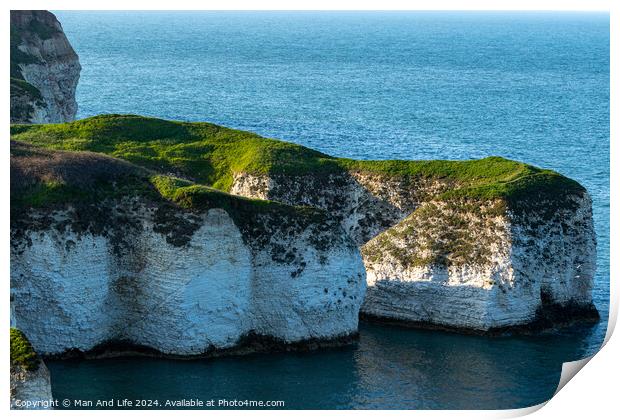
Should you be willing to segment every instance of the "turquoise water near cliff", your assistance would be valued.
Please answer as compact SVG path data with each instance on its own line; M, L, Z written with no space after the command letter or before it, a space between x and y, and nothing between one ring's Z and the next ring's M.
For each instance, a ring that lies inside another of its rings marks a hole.
M604 320L592 328L573 328L541 336L488 338L362 324L358 346L303 354L279 354L197 361L119 359L100 361L49 361L54 396L61 399L170 398L284 400L287 408L516 408L535 404L550 399L557 385L562 362L594 354L605 336L609 299L609 16L595 13L428 13L152 12L61 12L55 12L80 58L83 68L77 94L79 118L104 113L133 113L180 120L213 122L299 143L333 155L362 159L465 159L499 155L554 169L581 182L592 193L598 242L598 267L594 300Z

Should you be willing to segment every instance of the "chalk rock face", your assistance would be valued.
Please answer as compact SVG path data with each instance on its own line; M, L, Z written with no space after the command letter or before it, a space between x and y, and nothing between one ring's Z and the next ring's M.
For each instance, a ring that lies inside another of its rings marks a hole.
M485 331L560 320L562 312L597 317L591 301L596 254L596 247L589 196L573 197L575 210L561 210L550 218L534 210L518 216L504 211L502 202L460 204L436 202L426 203L397 225L368 242L362 249L367 272L369 289L362 310L367 315L421 324Z
M344 232L339 223L323 211L244 199L166 176L151 177L149 172L122 161L92 153L49 151L15 142L11 143L11 270L12 324L27 335L35 350L43 355L56 354L71 350L86 351L118 344L147 347L166 354L192 356L246 345L251 339L275 341L278 345L346 339L357 332L359 310L366 290L365 273L360 251ZM185 208L159 194L172 191L177 182L176 196ZM32 201L33 196L49 201Z
M52 13L45 11L11 11L11 123L56 123L74 120L77 110L75 94L81 68L78 57L65 35L59 22Z
M149 347L168 354L183 355L199 355L213 350L233 347L249 334L265 336L289 343L307 340L327 340L351 335L357 331L358 313L365 291L365 273L359 252L335 225L336 233L325 234L310 226L295 234L277 229L259 245L244 237L229 215L223 209L212 209L190 220L192 232L183 246L168 238L156 221L156 210L144 208L138 201L117 204L114 211L132 220L123 227L124 237L120 239L120 232L103 229L100 233L78 232L71 227L77 217L73 208L50 215L30 214L33 219L49 217L54 221L48 228L15 233L11 253L11 272L14 301L15 325L27 334L35 348L43 354L53 354L72 349L87 351L108 341L121 341ZM322 240L326 241L322 247L315 244Z
M485 331L535 324L543 326L583 318L596 318L597 313L592 303L592 291L596 257L596 243L590 198L586 191L572 192L561 200L544 201L534 197L526 207L516 209L504 199L442 199L442 194L459 187L458 181L448 179L413 178L354 172L327 175L307 175L295 177L237 174L231 191L236 194L318 207L330 211L361 249L367 274L368 290L361 312L365 316L414 324Z
M19 367L12 367L10 373L11 409L50 409L51 405L49 404L52 399L50 376L48 369L42 361L33 373Z

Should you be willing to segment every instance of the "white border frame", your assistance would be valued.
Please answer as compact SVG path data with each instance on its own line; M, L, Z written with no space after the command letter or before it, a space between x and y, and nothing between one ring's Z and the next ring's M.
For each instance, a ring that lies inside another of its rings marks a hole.
M71 0L63 1L9 1L5 3L2 30L5 42L1 42L4 80L9 78L9 9L86 10L202 10L449 10L497 10L610 11L611 32L610 81L611 200L610 215L611 232L610 243L612 256L618 249L617 242L618 226L615 222L618 199L617 188L618 170L613 168L619 163L617 149L611 139L617 139L617 87L613 73L617 68L618 32L613 23L616 11L614 1L594 0L521 0L484 1L478 0L461 1L455 0L373 0L301 0L293 3L279 0L222 0L212 1L178 0L174 2L135 0L131 2L116 0L96 0L88 2ZM534 417L543 418L553 417L582 418L588 415L601 418L610 418L610 413L617 412L618 358L620 346L617 339L608 342L616 325L618 309L618 291L615 279L618 268L616 261L611 258L610 315L604 347L593 357L577 380L572 381L546 404L518 410L490 411L382 411L380 415L398 418L406 417L475 419L514 417L536 412ZM8 302L9 260L9 185L8 144L9 134L6 126L3 132L4 141L1 190L1 197L5 197L1 209L4 222L0 232L3 259L1 264L2 276L5 280L4 303ZM2 333L5 339L0 349L4 357L2 394L5 410L14 417L33 418L42 415L67 418L108 418L111 413L98 411L48 412L44 414L37 411L9 411L9 335L7 327ZM290 417L292 413L288 411L211 411L183 412L183 416L195 418L214 417L227 419L242 415L260 419ZM9 83L2 84L2 116L4 121L9 121ZM375 411L337 412L339 417L375 417ZM152 418L165 418L179 413L160 411L151 412L147 415ZM113 414L122 418L129 418L145 413L119 410ZM313 419L318 412L307 410L293 413L296 417ZM0 315L0 324L9 325L9 310L6 304ZM333 416L333 411L321 411L319 415Z

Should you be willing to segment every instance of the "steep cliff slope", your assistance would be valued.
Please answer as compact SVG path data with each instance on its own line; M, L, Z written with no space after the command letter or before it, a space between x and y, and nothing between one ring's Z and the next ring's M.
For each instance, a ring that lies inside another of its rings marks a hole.
M93 153L51 151L15 142L11 144L11 283L16 327L25 332L35 349L42 354L56 354L71 350L92 351L120 344L122 348L145 347L161 353L185 356L208 354L258 342L282 346L306 342L343 339L357 332L358 313L365 293L365 272L359 251L336 221L320 210L236 197L171 176L159 175L126 162Z
M484 331L499 330L514 326L547 327L576 319L597 319L597 312L591 303L596 250L590 200L586 195L575 194L566 196L566 206L558 207L555 201L541 201L522 212L511 209L502 199L484 200L433 200L424 203L405 219L363 246L362 251L367 272L369 289L362 311L365 315L436 326L464 328Z
M51 408L50 403L52 399L51 386L49 372L41 359L35 352L25 335L20 331L11 327L10 334L10 383L11 409L42 409Z
M470 161L358 161L335 158L297 145L205 123L183 123L133 116L110 115L91 118L68 124L12 128L12 138L53 149L91 150L122 158L153 170L177 175L239 195L277 201L291 205L306 205L326 210L361 248L369 281L369 290L362 311L369 316L412 322L485 331L528 324L545 325L552 322L595 317L596 311L590 302L595 263L595 239L589 194L581 185L555 172L496 157Z
M81 69L77 55L69 43L60 24L52 13L45 11L10 11L10 28L11 78L10 82L11 96L11 122L22 123L47 123L71 121L75 118L77 107L75 93Z

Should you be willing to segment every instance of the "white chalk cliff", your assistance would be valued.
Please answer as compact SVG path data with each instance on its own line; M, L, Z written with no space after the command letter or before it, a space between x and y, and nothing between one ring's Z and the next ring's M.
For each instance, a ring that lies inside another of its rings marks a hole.
M331 243L327 250L317 250L309 236L318 234L309 228L291 237L280 231L269 239L272 243L262 249L254 249L245 243L237 226L223 209L211 209L196 220L197 228L188 243L182 246L171 244L164 233L155 232L151 214L144 208L132 214L143 224L140 230L127 232L119 252L106 234L76 233L71 228L72 216L63 211L50 215L58 226L68 226L63 231L53 227L39 231L30 231L14 243L11 254L12 282L16 326L27 334L34 347L43 354L53 354L72 349L87 351L109 341L125 341L175 355L199 355L213 350L233 347L249 334L264 336L290 343L307 340L328 340L353 334L357 331L358 313L365 291L365 274L359 251L344 240ZM275 257L274 247L284 253Z
M441 194L459 187L458 182L445 178L412 178L374 173L352 171L326 175L274 176L237 173L231 192L244 196L281 201L288 204L303 204L325 209L337 219L362 250L368 281L367 295L361 310L362 315L381 320L401 321L412 325L488 331L528 325L542 327L582 318L597 318L597 313L592 303L592 291L596 260L596 243L590 198L585 190L558 192L558 199L539 199L534 192L526 208L514 208L504 200L440 199Z
M451 207L443 203L427 203L402 222L368 242L362 249L367 272L369 289L362 311L370 316L448 327L464 328L485 331L547 321L562 316L562 312L580 310L589 317L593 312L591 291L595 268L596 250L589 197L575 197L576 211L563 211L549 219L535 211L517 217L509 212L497 214L492 207L503 204L490 202L487 207L475 204L474 211L463 206ZM462 253L448 258L440 251L442 247L459 247ZM459 229L452 233L456 223Z
M61 353L69 350L88 351L111 342L144 346L162 353L185 356L207 354L213 351L236 347L258 337L285 344L345 339L357 332L359 310L365 294L365 273L360 251L340 227L339 223L320 210L300 209L275 203L262 203L208 190L195 198L210 201L206 206L189 209L177 206L156 195L140 170L121 161L90 153L49 152L13 143L11 169L12 192L15 202L28 197L29 187L43 179L58 178L87 193L103 179L113 188L127 185L138 177L140 195L123 194L104 199L80 201L38 210L13 211L11 223L11 285L14 325L26 334L36 351L44 355Z

